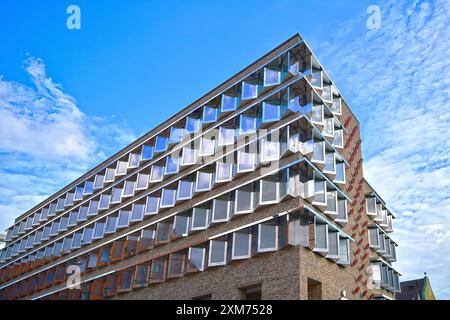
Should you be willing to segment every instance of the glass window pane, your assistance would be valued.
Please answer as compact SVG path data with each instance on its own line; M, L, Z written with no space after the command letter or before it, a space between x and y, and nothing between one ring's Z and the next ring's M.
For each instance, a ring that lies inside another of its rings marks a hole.
M178 157L172 156L168 156L166 162L165 174L173 174L178 173L180 164L180 158Z
M204 138L204 136L201 140L200 149L200 155L202 156L213 155L215 151L215 141L214 139Z
M177 190L173 189L164 188L162 191L161 207L163 208L172 207L175 205L175 201L176 191Z
M119 218L118 227L121 228L128 227L129 225L130 213L129 211L125 211L121 210L119 213Z
M94 228L90 227L86 227L85 229L84 227L83 238L82 243L84 244L88 244L92 242L93 232L94 232Z
M238 151L238 169L237 167L238 172L242 172L253 171L255 166L255 154L242 151Z
M199 230L207 228L208 225L209 209L205 208L193 208L192 219L192 230Z
M169 262L168 271L169 275L180 275L184 274L185 270L185 254L181 253L174 253L170 255Z
M180 180L179 183L178 188L177 200L191 199L193 194L193 181L185 180Z
M96 215L98 211L99 201L95 200L91 200L89 205L88 216L92 216Z
M186 123L185 127L187 132L190 133L194 133L198 132L201 128L201 120L197 118L191 117L187 116L189 117L186 117Z
M149 145L143 145L142 147L141 160L151 160L153 157L153 147Z
M74 201L74 193L72 192L70 192L66 194L65 203L64 205L66 206L70 206L73 205Z
M268 178L260 180L260 186L261 190L260 194L261 198L261 202L266 203L276 203L278 200L278 192L279 194L278 186L278 182L276 181L276 177L270 177L272 178Z
M82 237L83 236L82 232L75 232L73 238L71 248L74 249L80 248L81 247L81 243Z
M103 237L105 228L105 222L96 222L95 225L94 230L94 234L93 239L99 239Z
M125 197L129 197L134 195L136 182L134 181L125 181L123 195Z
M173 234L176 236L187 236L188 232L189 221L189 217L184 215L176 215L174 219Z
M233 249L232 253L233 259L247 258L250 257L250 252L251 234L248 232L234 232L233 235Z
M163 177L164 166L158 166L154 165L152 166L151 175L151 182L157 182L162 181Z
M330 191L332 192L327 192L327 203L326 212L334 214L337 214L337 192L335 191Z
M280 120L281 116L281 106L267 102L263 102L262 107L263 112L262 116L263 118L263 122L267 122L276 121Z
M326 203L326 194L325 196L326 190L326 185L324 181L315 181L314 184L315 191L314 194L314 202L321 203Z
M245 134L252 133L256 132L257 126L257 119L254 117L245 115L241 115L240 118L240 134Z
M261 160L264 161L274 161L279 159L280 157L280 143L276 141L270 141L266 139L261 139Z
M115 169L113 168L107 168L106 171L104 182L110 182L114 181L115 177Z
M182 141L184 134L184 129L182 128L171 127L170 132L169 144L170 143L178 143Z
M213 200L213 205L212 222L220 222L227 221L229 217L230 211L230 203L229 199L223 198L218 198Z
M218 118L219 113L219 109L206 106L204 106L203 109L203 120L202 118L203 123L209 123L216 122Z
M145 204L141 203L134 203L133 206L132 213L130 221L134 222L137 221L142 221L144 216L144 214Z
M116 230L118 219L118 217L116 216L108 216L106 226L105 233L111 234L109 233L114 233Z
M88 208L89 207L83 206L79 208L78 217L78 221L83 221L87 220Z
M223 182L232 180L233 174L233 165L234 164L230 163L217 162L216 165L216 181L219 182Z
M148 214L155 214L158 212L159 206L159 197L153 196L148 196L146 202L146 208L145 213Z
M207 191L211 189L212 185L213 174L208 172L197 171L196 186L196 191Z
M328 226L325 224L316 224L315 229L315 245L316 243L315 249L323 250L327 250L328 248L328 238L327 240L328 234Z
M204 270L205 250L204 248L192 247L189 250L188 259L189 269L195 270L202 271Z
M84 190L83 194L86 195L92 194L93 192L93 188L94 184L93 181L86 181L85 183Z
M99 205L99 209L107 209L109 208L110 196L109 194L102 194L101 196Z
M278 70L273 68L269 68L268 67L264 68L264 86L270 86L277 85L281 83L281 72Z
M220 146L234 144L235 136L235 129L231 128L224 127L220 127L219 130L219 138L218 145Z
M161 281L165 279L165 267L166 263L164 258L159 258L161 259L152 260L151 271L150 279L153 281Z
M323 142L315 142L314 144L314 148L312 160L314 161L323 162L325 161L325 143Z
M160 242L164 242L169 240L170 232L170 224L165 222L161 222L157 224L156 237L156 241Z
M182 164L185 165L190 165L195 164L196 160L196 150L192 148L186 148L186 146L183 150Z
M256 98L258 95L258 84L251 83L246 81L243 81L242 84L242 99L249 99Z
M128 167L131 168L135 168L139 166L140 158L140 154L138 153L130 153L129 158Z
M236 109L238 105L238 98L236 97L231 96L223 94L222 96L221 105L221 112L228 112L236 110Z
M227 243L226 241L212 240L209 243L209 256L208 263L210 266L219 265L224 265L226 262L226 257Z
M260 252L276 250L278 249L278 226L274 224L261 224L257 227L259 227L259 245L258 249Z
M165 137L161 136L157 136L154 149L155 152L163 152L167 150L168 144L168 139Z
M336 175L334 179L335 182L340 182L345 183L345 163L337 163L336 166Z
M121 201L123 189L122 188L115 187L112 191L111 203L120 203Z
M246 186L237 190L236 191L236 212L239 213L249 212L252 211L252 198L253 194L252 190L250 186Z

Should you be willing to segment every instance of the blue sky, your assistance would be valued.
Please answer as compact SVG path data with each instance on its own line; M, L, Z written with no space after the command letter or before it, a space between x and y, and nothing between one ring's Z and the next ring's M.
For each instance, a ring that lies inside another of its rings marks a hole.
M365 175L397 216L393 238L399 243L397 268L405 275L402 280L420 277L427 271L438 298L450 298L450 193L449 125L450 71L450 3L444 0L428 1L290 1L118 1L35 1L17 0L0 3L0 231L10 225L15 217L67 184L84 172L179 110L297 32L306 40L334 80L361 122ZM71 3L81 7L81 30L66 29L66 9ZM366 9L373 3L381 8L381 29L368 30Z

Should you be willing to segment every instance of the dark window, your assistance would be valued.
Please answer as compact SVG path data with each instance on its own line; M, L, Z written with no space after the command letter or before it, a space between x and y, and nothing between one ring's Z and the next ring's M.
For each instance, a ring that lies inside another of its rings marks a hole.
M308 278L307 281L308 296L308 300L322 300L322 283L313 279Z
M262 300L262 288L260 284L254 286L242 289L244 294L244 299L247 300Z

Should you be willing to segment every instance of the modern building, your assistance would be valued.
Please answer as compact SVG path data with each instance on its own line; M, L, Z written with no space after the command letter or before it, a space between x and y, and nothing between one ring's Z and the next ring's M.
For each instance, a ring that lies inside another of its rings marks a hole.
M430 281L428 277L425 272L424 278L406 281L400 283L401 287L401 292L396 293L396 300L437 300L431 287Z
M6 247L1 251L0 299L354 299L392 299L399 289L399 273L393 266L397 244L391 238L393 216L384 202L364 179L359 123L334 83L299 35L295 35L131 144L16 219L14 225L7 230ZM67 286L76 283L78 276L81 283L78 289Z

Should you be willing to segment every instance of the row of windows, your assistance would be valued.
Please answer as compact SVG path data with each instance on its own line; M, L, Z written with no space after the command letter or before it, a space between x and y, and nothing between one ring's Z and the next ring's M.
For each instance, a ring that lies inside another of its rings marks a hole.
M331 228L324 228L323 224L310 215L294 214L280 217L236 231L212 240L202 245L200 244L116 273L118 277L106 282L111 284L115 283L114 292L118 287L124 291L134 288L146 286L150 283L165 281L167 278L183 276L187 273L202 271L206 268L224 265L233 260L247 259L257 254L279 250L288 244L308 247L326 254L326 258L331 259L341 264L349 264L349 241ZM11 289L13 296L18 297L49 287L66 279L65 269L70 266L78 266L82 274L149 249L158 244L167 237L170 232L170 228L161 228L159 223L156 230L146 230L139 236L128 236L123 239L118 239L111 245L106 245L81 257L74 258L65 264L59 265L26 280L20 282ZM91 299L100 297L90 295Z
M80 207L78 211L73 211L62 217L60 222L54 221L52 225L49 224L15 244L14 248L9 249L10 254L4 252L0 258L9 257L30 248L33 244L38 244L52 236L66 230L71 226L76 225L77 221L84 221L90 217L96 215L98 211L108 209L111 204L120 203L123 198L134 196L136 191L148 188L149 183L155 183L163 180L165 174L173 174L178 172L181 166L195 163L197 150L183 147L183 152L181 157L168 156L166 162L166 166L154 165L138 174L136 180L127 180L113 187L110 194L105 193L98 197L91 200L88 205ZM211 190L213 183L230 181L236 173L254 171L260 162L278 160L287 150L287 145L294 145L299 136L289 134L292 128L286 127L259 140L259 144L253 143L238 151L232 159L237 159L237 163L227 163L231 157L224 158L223 162L217 162L215 172L198 171L195 179L181 180L178 185L178 192L173 189L166 189L163 193L163 207L167 206L166 202L174 199L177 192L177 200L187 199L191 197L194 189L198 192ZM334 181L338 183L345 183L345 163L336 163L337 157L329 150L325 150L325 141L313 143L322 147L314 148L313 161L321 162L317 154L321 152L325 153L325 172L336 174ZM214 154L214 140L202 139L200 155ZM262 153L251 153L260 149ZM62 225L58 230L56 224Z
M373 228L369 228L369 243L371 247L381 254L390 261L396 261L396 243L391 240L389 236L384 233L380 228L377 227Z
M379 262L371 262L372 279L372 283L378 288L384 288L390 291L395 292L400 292L400 287L399 274L393 269L388 265L383 262L379 261Z

